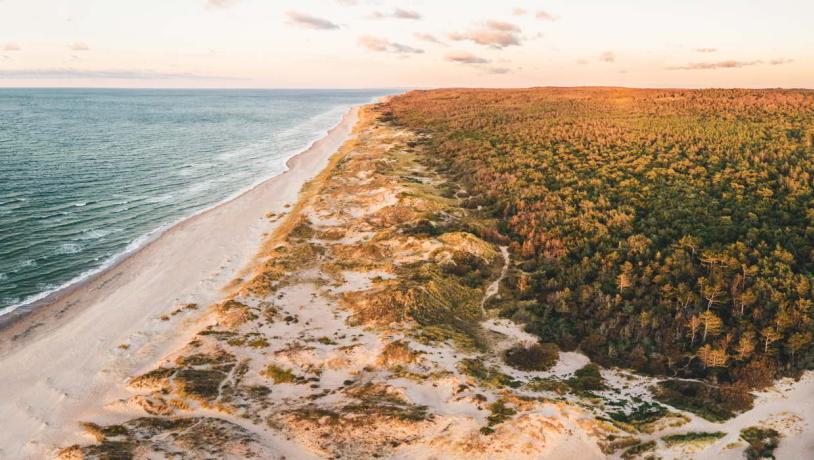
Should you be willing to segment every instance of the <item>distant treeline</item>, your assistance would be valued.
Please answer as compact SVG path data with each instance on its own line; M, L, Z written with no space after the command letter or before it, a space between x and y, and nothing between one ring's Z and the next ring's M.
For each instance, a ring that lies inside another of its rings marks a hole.
M776 376L793 374L814 364L814 311L814 92L790 90L640 90L605 88L564 89L412 91L387 103L395 121L425 134L437 166L469 191L469 206L488 211L501 222L497 230L510 239L512 256L517 265L506 283L513 298L501 305L503 314L526 323L528 330L567 349L579 348L599 363L620 365L658 374L704 377L760 387Z

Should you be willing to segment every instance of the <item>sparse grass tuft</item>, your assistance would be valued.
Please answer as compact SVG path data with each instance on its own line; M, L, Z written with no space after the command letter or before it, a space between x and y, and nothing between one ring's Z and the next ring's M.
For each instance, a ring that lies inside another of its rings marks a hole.
M501 398L490 404L488 408L491 413L487 418L487 425L480 430L482 434L488 435L494 432L494 427L499 424L511 419L517 412L515 409L506 405L507 401L505 399Z
M286 369L270 363L262 373L262 375L273 380L274 384L295 383L302 383L302 377L296 376L290 369Z
M726 432L689 432L687 433L665 436L661 438L669 448L678 444L692 443L709 444L725 436Z
M499 388L506 387L518 388L522 384L511 377L501 372L497 366L487 366L482 359L474 358L467 358L460 361L458 365L459 370L465 374L476 379L478 382L487 387Z

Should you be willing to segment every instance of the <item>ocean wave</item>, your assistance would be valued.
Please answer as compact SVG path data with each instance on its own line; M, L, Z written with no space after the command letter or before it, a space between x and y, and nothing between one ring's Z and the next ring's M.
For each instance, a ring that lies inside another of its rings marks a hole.
M148 197L145 201L145 202L153 204L165 202L170 200L175 196L172 194L164 194L166 195L161 195L152 197Z
M61 255L77 254L83 250L83 246L77 243L64 243L57 249L56 254Z
M119 232L123 230L121 228L111 227L113 228L99 229L92 229L83 231L79 239L82 240L97 240L105 237L111 234Z
M32 259L28 259L21 262L18 267L21 268L29 268L37 266L37 264L36 260Z

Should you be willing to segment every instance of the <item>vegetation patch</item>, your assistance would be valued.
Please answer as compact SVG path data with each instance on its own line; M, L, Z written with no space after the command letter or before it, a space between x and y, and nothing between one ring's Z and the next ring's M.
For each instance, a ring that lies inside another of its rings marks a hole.
M687 433L665 436L661 438L669 448L670 447L680 444L692 443L701 444L708 444L714 442L727 435L725 432L689 432Z
M511 367L524 371L544 371L549 369L557 363L559 356L559 349L556 344L548 343L536 343L531 345L523 344L516 345L504 352L504 361Z
M270 363L261 374L270 379L276 384L293 383L302 383L305 381L302 377L295 375L292 371Z
M670 412L666 407L657 403L645 402L635 405L631 411L624 412L624 411L609 412L608 414L611 419L617 422L633 426L639 431L646 431L646 427L663 418Z
M218 399L221 383L226 379L227 375L225 372L218 370L196 369L181 369L174 374L173 382L176 386L179 395L202 401L210 402Z
M734 386L715 386L702 382L678 380L667 380L658 383L654 390L654 397L662 403L693 413L710 421L718 422L727 420L744 411L751 409L754 397L743 388Z
M642 457L645 454L655 451L656 445L656 441L652 440L647 442L635 444L627 449L622 453L621 458L625 460L631 460Z
M517 388L523 384L514 379L510 376L501 372L497 366L487 366L482 359L474 358L465 358L459 362L458 369L465 374L475 379L482 385L495 388L510 387Z
M160 367L146 373L135 377L130 380L129 384L132 388L143 389L159 389L167 386L170 378L175 372L176 368Z
M487 406L491 413L487 418L487 426L481 428L480 432L486 435L493 433L495 426L511 419L517 412L514 408L507 406L507 401L502 398Z
M774 459L774 450L779 446L780 440L780 433L773 429L759 426L754 426L743 429L739 436L750 445L745 451L744 454L748 460L755 460L767 458Z
M595 391L600 391L606 388L603 376L601 376L600 369L596 364L590 363L574 372L574 376L566 381L567 385L576 393L581 394L587 393Z
M570 392L571 389L567 383L561 380L554 378L545 378L535 377L524 386L523 388L530 391L541 392L552 392L559 395L563 395Z

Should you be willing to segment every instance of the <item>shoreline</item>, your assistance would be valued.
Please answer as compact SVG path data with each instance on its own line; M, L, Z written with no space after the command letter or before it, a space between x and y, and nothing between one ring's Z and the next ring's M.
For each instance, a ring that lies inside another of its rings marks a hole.
M195 218L238 199L267 182L288 173L296 162L297 157L307 154L314 146L342 124L346 117L360 106L352 106L343 113L340 119L334 126L323 132L308 143L306 147L298 151L285 160L285 170L277 174L265 177L239 190L226 198L194 212L177 220L154 229L149 232L138 237L120 252L112 255L100 266L82 273L60 286L33 296L33 300L10 307L10 311L0 314L0 357L6 350L2 347L4 336L7 330L42 309L47 309L52 305L59 302L77 290L87 286L125 262L157 241L169 232Z
M98 273L0 317L0 367L15 370L0 376L0 382L8 397L0 401L0 415L6 420L15 420L15 426L0 434L0 458L42 458L57 444L76 440L75 424L101 400L114 400L124 394L126 377L160 359L205 326L207 307L224 299L224 292L240 273L252 264L267 235L284 222L289 207L295 204L304 185L319 174L329 163L331 157L352 137L360 106L352 106L342 117L339 123L305 149L287 160L285 172L261 181L233 197L181 220ZM161 319L185 304L196 304L197 308L184 310L180 322ZM272 212L277 214L273 220L267 216Z
M312 148L314 144L322 139L341 123L344 118L353 107L345 110L337 123L308 142L304 148L295 150L288 156L283 165L285 169L278 173L262 177L246 187L242 188L221 200L193 212L174 221L160 226L144 234L140 235L132 241L121 251L111 255L99 266L83 272L59 286L52 288L31 296L19 303L3 308L8 311L0 312L0 335L10 325L38 309L59 301L60 299L86 284L122 263L177 226L199 215L239 198L265 182L288 172L291 168L292 160L299 155L303 154Z

